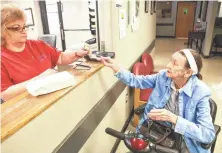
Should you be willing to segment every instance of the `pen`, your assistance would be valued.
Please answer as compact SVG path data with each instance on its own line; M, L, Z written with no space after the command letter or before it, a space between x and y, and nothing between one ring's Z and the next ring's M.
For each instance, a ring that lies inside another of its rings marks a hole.
M76 64L76 66L80 66L89 68L92 68L88 65Z

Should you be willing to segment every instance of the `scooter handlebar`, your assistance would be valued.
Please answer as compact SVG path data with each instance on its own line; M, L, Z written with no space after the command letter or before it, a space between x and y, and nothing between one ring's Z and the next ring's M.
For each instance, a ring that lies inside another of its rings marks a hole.
M106 130L105 130L107 134L108 134L115 137L121 139L122 141L125 137L126 136L122 133L111 128L106 128Z
M168 153L179 153L179 151L177 150L165 147L164 146L156 145L155 148L156 152L157 151Z

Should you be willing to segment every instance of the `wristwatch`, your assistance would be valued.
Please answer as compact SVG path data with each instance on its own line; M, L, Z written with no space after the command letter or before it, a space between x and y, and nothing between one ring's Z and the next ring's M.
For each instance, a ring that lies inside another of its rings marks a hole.
M5 102L1 97L1 104Z

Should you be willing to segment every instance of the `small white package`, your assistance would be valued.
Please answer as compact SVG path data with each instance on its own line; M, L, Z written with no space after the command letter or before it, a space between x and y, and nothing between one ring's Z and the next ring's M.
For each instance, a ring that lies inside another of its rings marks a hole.
M40 79L30 81L27 85L26 88L29 93L34 96L36 96L53 92L67 87L72 86L76 84L76 81L73 75L66 71L62 72L60 72L53 74L52 74L43 78L38 78Z

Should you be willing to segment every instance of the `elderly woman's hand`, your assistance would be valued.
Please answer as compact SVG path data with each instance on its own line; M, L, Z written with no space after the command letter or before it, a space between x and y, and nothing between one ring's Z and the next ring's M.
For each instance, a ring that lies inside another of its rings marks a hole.
M165 109L153 109L149 112L151 113L148 113L148 117L153 120L166 121L170 122L174 124L176 124L176 123L178 116L171 112Z
M116 64L115 64L114 60L113 60L109 57L101 57L101 62L106 66L111 68L111 70L112 68L115 73L119 71L120 69L120 67Z

